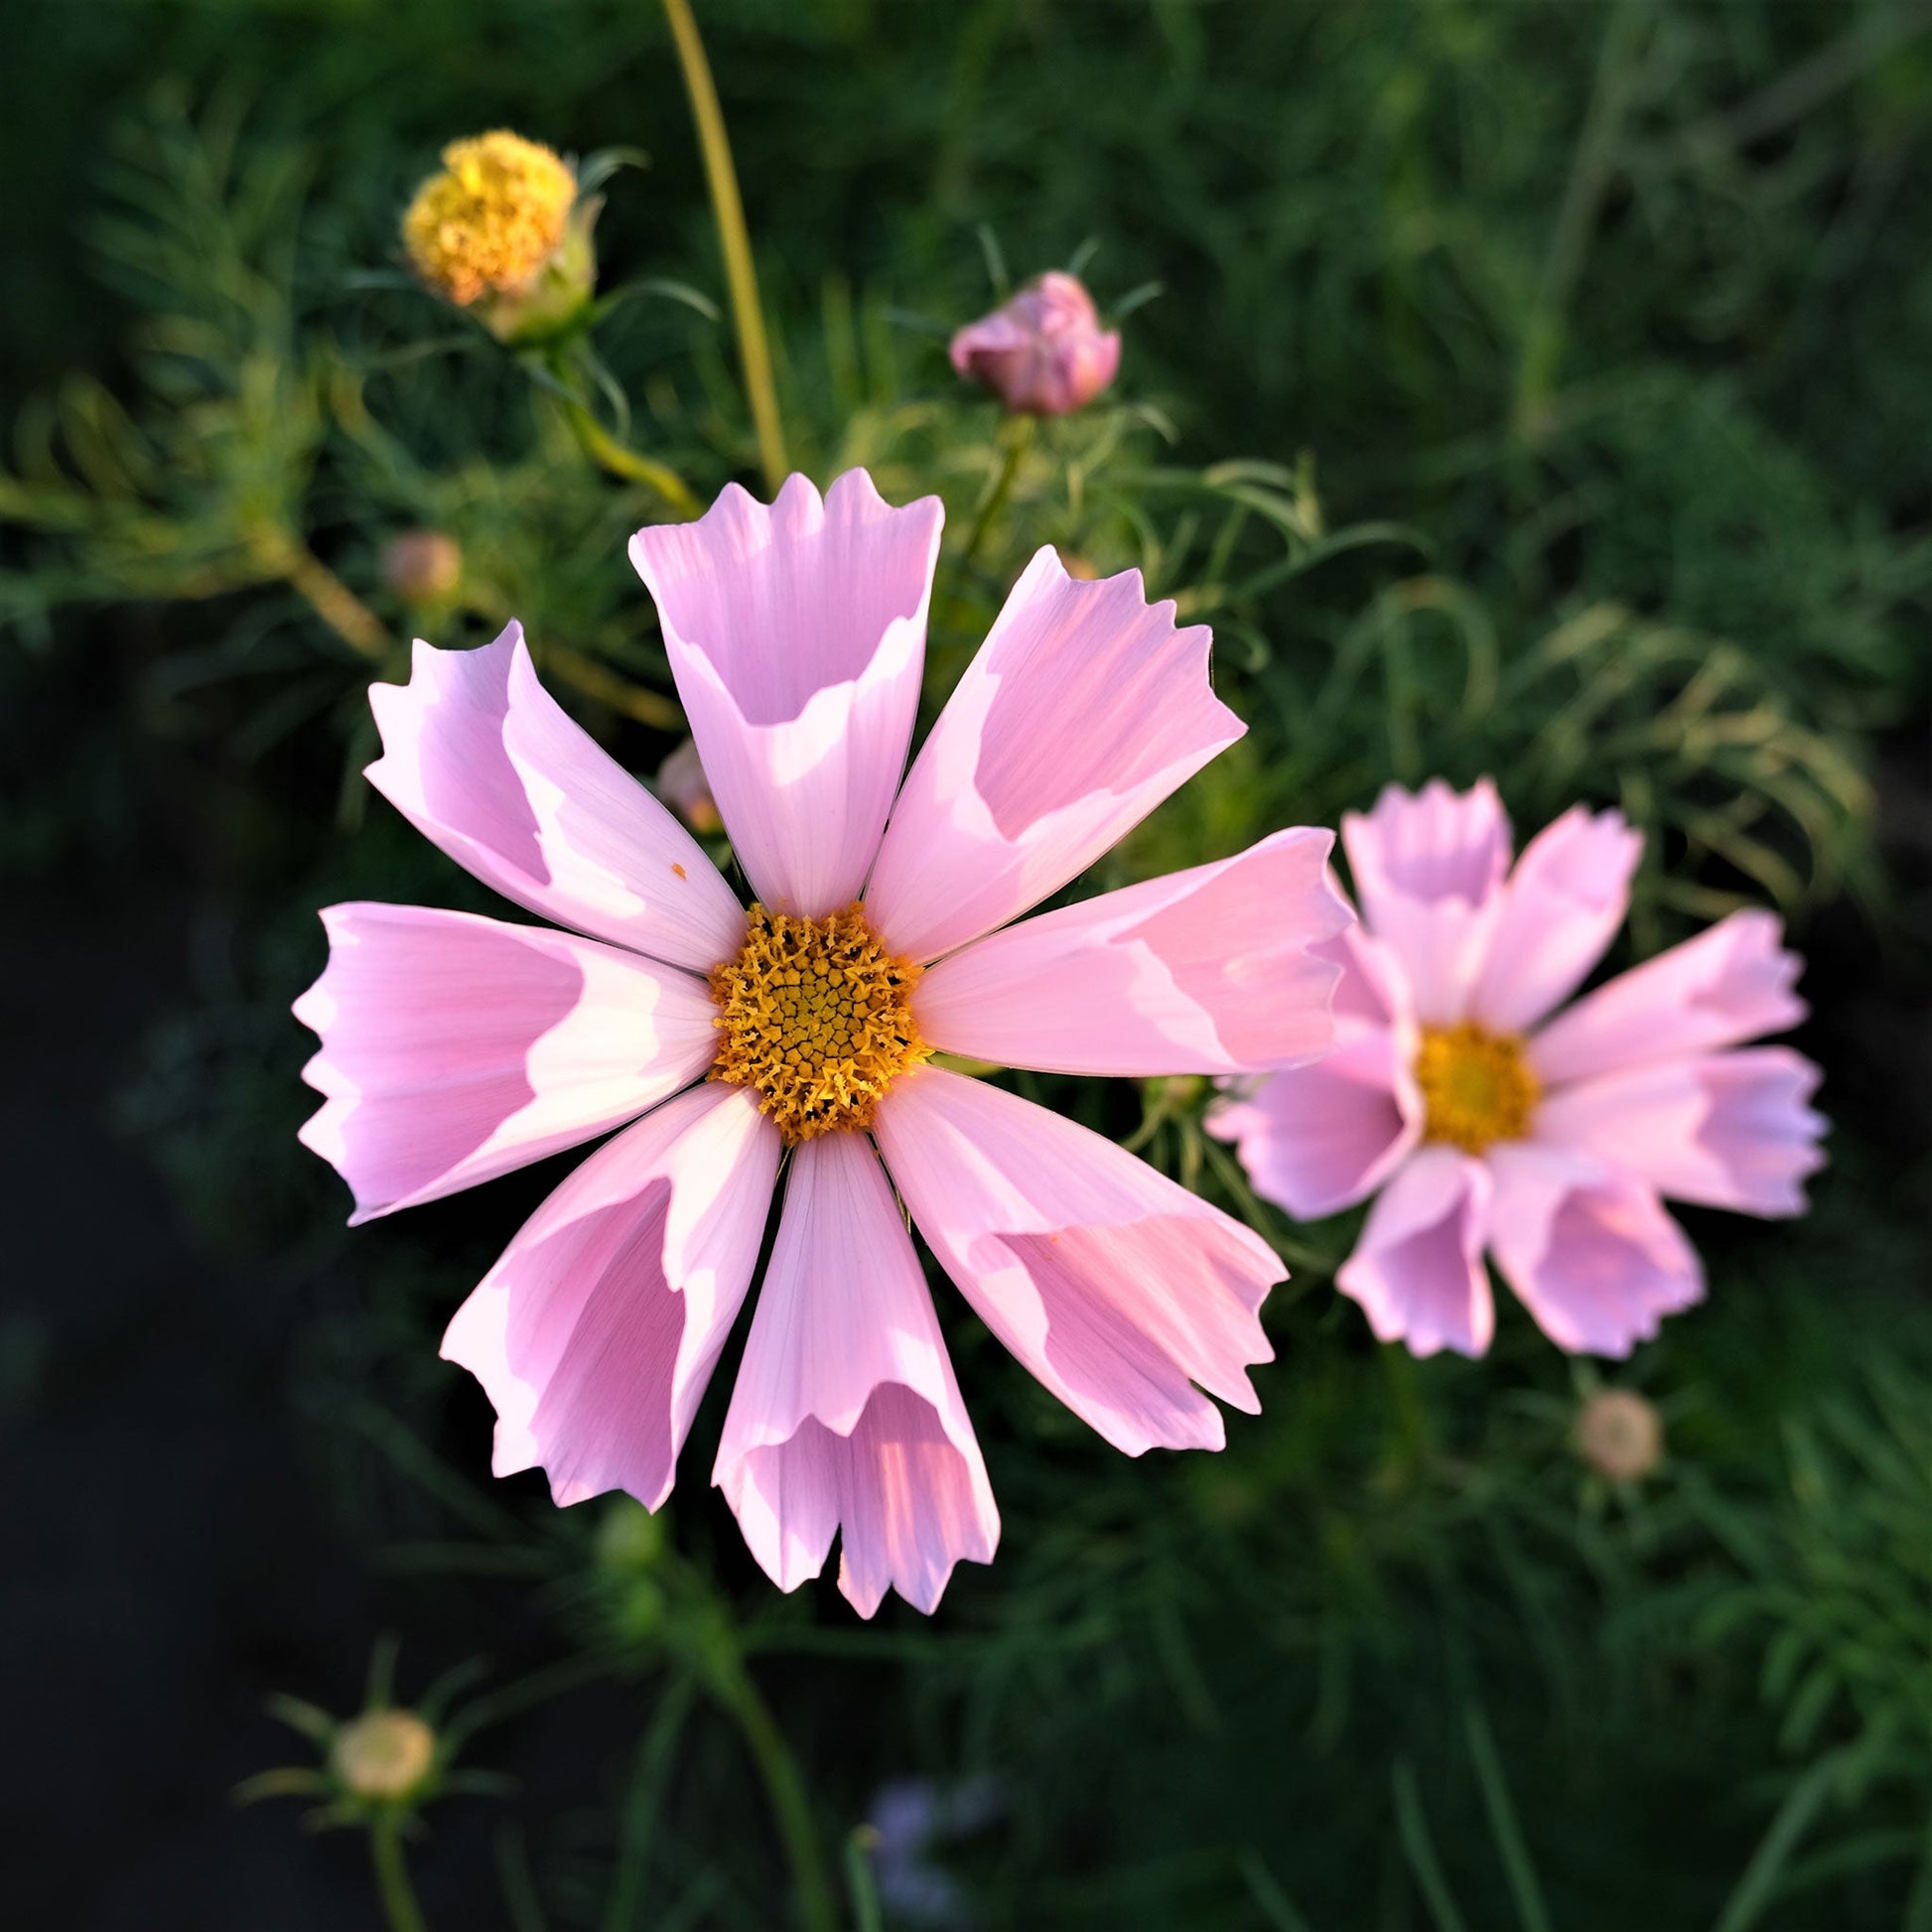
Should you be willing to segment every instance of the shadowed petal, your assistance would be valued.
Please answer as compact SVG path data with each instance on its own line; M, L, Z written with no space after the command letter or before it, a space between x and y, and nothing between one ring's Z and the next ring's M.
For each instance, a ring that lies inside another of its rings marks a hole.
M1270 1248L1254 1234L1100 1136L1011 1094L939 1069L924 1066L902 1077L880 1105L876 1127L880 1147L920 1232L990 1328L1048 1389L1127 1454L1153 1448L1220 1448L1225 1440L1222 1416L1201 1389L1251 1413L1259 1408L1245 1369L1273 1358L1256 1313L1269 1288L1287 1274Z
M1793 1216L1806 1211L1803 1179L1824 1164L1819 1146L1827 1122L1807 1104L1821 1077L1816 1065L1788 1048L1768 1047L1717 1053L1651 1065L1575 1084L1548 1096L1538 1114L1537 1139L1555 1144L1581 1146L1636 1176L1664 1196L1767 1216Z
M1071 579L1049 546L1035 554L918 755L895 808L868 891L867 911L893 951L923 961L950 951L1038 903L1102 854L1246 728L1212 694L1206 677L1210 633L1203 625L1175 631L1172 602L1147 605L1138 571L1095 583Z
M1417 1149L1422 1131L1419 1101L1404 1110L1403 1092L1413 1090L1389 1031L1359 1035L1312 1065L1271 1074L1210 1110L1207 1131L1236 1145L1237 1156L1257 1193L1301 1219L1320 1218L1366 1198Z
M594 1137L698 1078L716 1055L716 1009L703 982L624 951L554 930L513 925L462 913L401 905L347 902L321 913L331 941L330 963L292 1011L323 1039L303 1075L328 1101L302 1128L300 1139L339 1171L356 1195L354 1223L452 1193Z
M1642 852L1642 838L1613 810L1594 815L1578 805L1540 832L1522 853L1504 889L1488 950L1468 1004L1469 1018L1498 1033L1518 1033L1532 1026L1576 990L1605 952L1627 912L1630 880Z
M1391 784L1382 791L1371 814L1344 814L1341 833L1365 925L1393 951L1412 990L1417 1018L1425 1025L1450 1024L1462 1018L1466 999L1485 958L1510 854L1510 828L1493 784L1486 777L1462 795L1434 779L1417 795Z
M631 538L630 558L656 601L671 664L713 797L758 897L769 908L818 917L850 903L866 881L904 765L922 675L928 601L944 511L936 497L897 509L882 500L864 470L840 476L823 499L804 476L790 476L769 508L733 483L698 522L649 526Z
M1530 1041L1530 1059L1545 1087L1725 1047L1797 1025L1805 1016L1806 1005L1791 991L1802 968L1798 957L1781 946L1781 922L1769 912L1751 909L1734 912L1703 933L1610 980L1556 1017Z
M546 917L673 964L705 971L743 941L744 908L693 838L645 787L623 770L569 718L539 684L518 624L513 621L490 646L444 651L416 642L409 685L372 685L370 700L385 752L365 772L366 778L447 855L505 897Z
M1401 1340L1419 1357L1446 1349L1472 1357L1485 1353L1493 1334L1494 1303L1482 1257L1490 1184L1483 1165L1443 1146L1425 1146L1393 1175L1375 1202L1353 1254L1337 1273L1336 1286L1362 1306L1375 1334L1384 1341Z
M862 1616L872 1616L889 1587L927 1613L934 1608L957 1560L991 1561L1000 1527L984 1465L950 1366L918 1261L878 1159L861 1134L832 1134L800 1145L789 1164L784 1209L736 1385L715 1471L755 1556L782 1590L820 1573L836 1531L843 1530L840 1587Z
M1701 1266L1688 1240L1648 1187L1591 1160L1536 1147L1492 1148L1488 1157L1496 1190L1490 1213L1490 1245L1499 1270L1553 1342L1569 1350L1618 1358L1656 1334L1662 1317L1693 1306L1705 1294Z
M1334 1034L1329 1005L1341 968L1313 947L1336 936L1352 916L1325 878L1331 834L1296 828L1275 835L1235 858L1169 876L1043 914L977 941L931 968L918 985L915 1008L922 1036L938 1048L1003 1064L1078 1074L1227 1073L1296 1063L1326 1050Z
M780 1138L746 1090L708 1083L666 1103L593 1155L546 1200L451 1321L441 1353L478 1376L498 1415L492 1469L499 1476L542 1465L560 1506L618 1487L656 1510L672 1488L675 1460L756 1266L776 1173Z

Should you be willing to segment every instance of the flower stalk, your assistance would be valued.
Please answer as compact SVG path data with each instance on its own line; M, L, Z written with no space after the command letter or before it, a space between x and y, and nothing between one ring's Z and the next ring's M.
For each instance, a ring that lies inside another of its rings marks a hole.
M389 1932L428 1932L408 1873L402 1845L400 1815L387 1811L370 1820L368 1838L377 1890Z
M713 76L688 0L661 0L679 59L697 130L722 249L748 397L753 415L761 469L768 488L775 492L788 471L770 355L759 295L755 263L725 123Z

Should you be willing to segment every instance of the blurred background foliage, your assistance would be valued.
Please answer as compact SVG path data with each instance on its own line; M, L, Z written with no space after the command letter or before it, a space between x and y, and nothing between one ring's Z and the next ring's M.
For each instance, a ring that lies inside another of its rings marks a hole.
M722 1409L708 1404L662 1527L619 1499L556 1513L535 1478L487 1481L487 1406L434 1351L444 1320L560 1167L344 1236L341 1188L295 1142L308 1040L286 1009L321 961L315 905L348 896L491 906L362 787L370 677L401 674L409 635L475 643L520 616L548 680L632 768L652 773L680 735L654 620L621 543L668 505L611 447L646 452L705 497L757 468L689 113L657 11L595 0L118 0L10 19L0 94L10 193L0 204L0 828L18 1097L5 1112L22 1280L0 1326L0 1406L24 1493L6 1632L43 1765L9 1813L34 1857L23 1925L339 1928L370 1922L361 1850L271 1807L225 1816L225 1786L276 1758L269 1691L351 1712L382 1632L402 1633L397 1698L457 1668L432 1707L461 1762L409 1854L432 1926L621 1927L849 1925L1607 1932L1646 1912L1671 1927L1932 1927L1932 1321L1926 1306L1927 649L1932 564L1932 10L1901 0L1387 0L1350 8L1238 0L719 0L701 10L747 192L793 462L821 480L864 462L889 495L946 498L927 717L1039 542L1102 574L1130 566L1217 632L1217 685L1254 728L1081 889L1218 856L1283 822L1330 822L1390 780L1494 773L1525 832L1577 798L1620 805L1650 835L1625 959L1742 900L1775 902L1802 946L1836 1138L1809 1221L1775 1229L1693 1212L1713 1299L1603 1379L1657 1404L1669 1451L1643 1480L1606 1479L1578 1454L1576 1413L1600 1382L1509 1314L1485 1364L1377 1350L1328 1278L1351 1228L1291 1229L1246 1198L1188 1084L1031 1083L1259 1222L1297 1269L1269 1306L1279 1356L1221 1457L1120 1459L1035 1390L941 1287L942 1311L1006 1517L998 1565L957 1574L940 1615L854 1622L827 1583L781 1598L755 1573L706 1477ZM559 390L397 272L396 217L448 137L504 124L574 153L641 149L605 186L599 386ZM1113 395L1025 441L946 367L943 338L1015 279L1075 259L1128 340ZM424 529L455 539L461 571L410 584L388 546Z

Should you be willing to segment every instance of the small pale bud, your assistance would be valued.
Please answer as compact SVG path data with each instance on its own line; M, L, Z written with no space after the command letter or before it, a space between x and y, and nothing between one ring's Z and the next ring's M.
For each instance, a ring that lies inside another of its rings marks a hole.
M665 759L658 772L657 786L660 797L700 836L709 836L721 830L723 821L713 796L694 742L686 738Z
M436 1742L434 1731L421 1718L406 1710L371 1710L342 1726L335 1736L331 1751L331 1766L350 1795L370 1802L392 1802L407 1798L422 1785L435 1764Z
M1635 1482L1653 1472L1662 1458L1664 1444L1663 1424L1655 1407L1644 1397L1628 1389L1613 1388L1599 1391L1585 1402L1577 1418L1575 1439L1578 1452L1597 1473L1614 1482Z
M435 605L452 596L461 581L464 560L460 544L448 534L434 530L418 530L401 533L384 544L379 565L384 583L398 598L411 605Z
M960 330L952 339L949 353L954 369L991 389L1011 412L1039 416L1065 415L1082 408L1114 380L1122 346L1118 332L1102 331L1092 298L1077 278L1054 270L1026 285L997 311Z

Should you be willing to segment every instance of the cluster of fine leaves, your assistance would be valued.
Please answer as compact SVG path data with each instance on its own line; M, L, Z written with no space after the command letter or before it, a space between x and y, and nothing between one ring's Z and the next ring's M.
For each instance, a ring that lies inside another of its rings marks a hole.
M463 1723L466 1760L520 1774L509 1797L449 1799L414 1858L448 1924L766 1927L824 1895L855 1925L1595 1932L1657 1910L1686 1927L1932 1927L1932 1331L1922 1300L1924 1168L1885 1053L1922 981L1924 855L1885 816L1925 810L1906 761L1925 713L1932 514L1932 31L1907 3L1339 6L735 3L703 9L759 251L792 462L821 481L864 463L889 497L946 500L923 724L1040 543L1100 575L1131 567L1216 634L1215 682L1252 729L1078 890L1222 856L1279 824L1331 823L1389 782L1494 773L1522 831L1578 800L1620 806L1647 836L1624 960L1743 901L1777 905L1806 948L1838 1138L1815 1217L1790 1229L1696 1218L1713 1298L1613 1375L1660 1405L1671 1449L1646 1483L1608 1486L1576 1458L1572 1418L1594 1383L1510 1311L1488 1361L1420 1363L1374 1345L1330 1282L1353 1226L1293 1228L1255 1203L1200 1123L1199 1086L1026 1082L1262 1227L1297 1271L1267 1313L1278 1356L1222 1455L1124 1460L1047 1400L935 1283L1006 1523L998 1565L961 1571L931 1623L893 1605L861 1628L827 1583L779 1598L705 1486L722 1404L702 1414L661 1530L620 1499L558 1514L534 1478L489 1483L487 1408L435 1351L442 1323L560 1168L344 1236L340 1188L295 1143L306 1038L285 1009L321 963L313 907L345 897L491 905L365 792L368 682L405 675L408 637L478 643L519 617L548 683L625 763L649 776L682 734L653 612L621 554L628 531L671 512L632 451L709 496L757 469L714 240L668 41L647 9L400 0L385 9L176 8L36 26L38 59L99 81L81 231L119 330L82 356L17 323L15 352L46 371L0 453L0 861L20 880L184 839L240 935L157 1035L124 1107L210 1249L285 1318L289 1411L312 1478L420 1671L496 1659ZM578 388L498 346L395 272L396 210L447 137L503 123L573 151L643 149L605 183L603 303ZM1127 336L1117 390L1026 441L946 366L944 335L1025 274L1074 259ZM386 547L426 529L461 546L461 578L428 596L397 584ZM915 1857L861 1830L895 1790L922 1807L932 1843ZM187 787L189 829L145 824L141 769ZM375 1628L345 1631L303 1696L354 1680ZM822 1870L772 1825L802 1805ZM66 703L77 722L58 743L28 721Z

